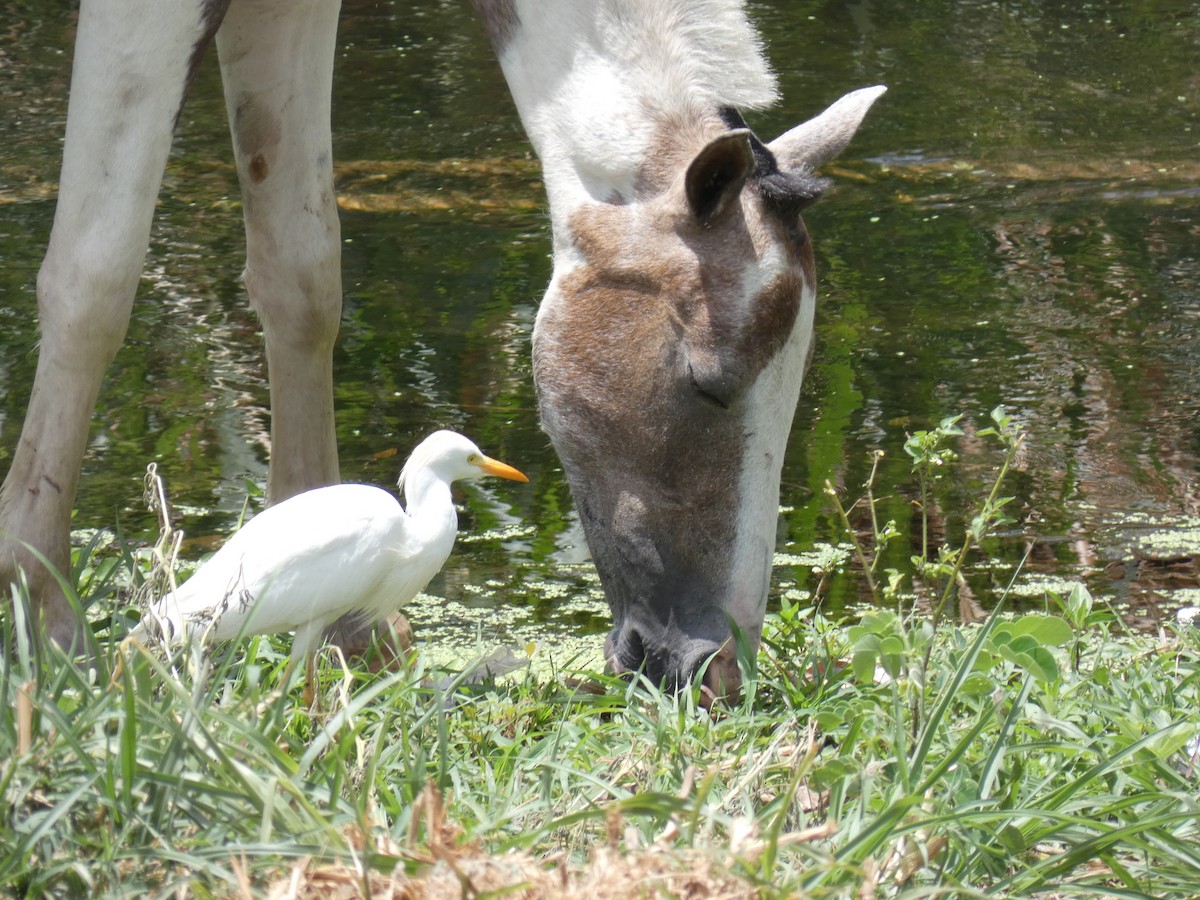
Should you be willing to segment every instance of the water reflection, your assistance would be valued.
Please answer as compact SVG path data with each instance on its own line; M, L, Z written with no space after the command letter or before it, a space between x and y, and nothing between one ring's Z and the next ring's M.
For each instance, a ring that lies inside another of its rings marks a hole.
M809 214L822 279L817 357L799 408L784 474L776 595L817 589L834 610L859 598L851 579L820 577L798 554L836 533L821 490L827 477L853 491L867 477L869 452L881 447L881 513L909 527L914 496L901 447L907 433L959 412L969 414L960 467L940 499L944 528L953 536L996 456L972 435L993 405L1004 402L1029 425L1030 445L1013 480L1022 525L988 552L1010 562L1027 553L1040 574L1087 578L1095 588L1153 609L1196 590L1195 545L1159 551L1147 538L1154 522L1196 516L1200 441L1200 217L1196 214L1200 14L1191 4L1000 4L961 2L799 4L754 2L786 102L750 123L771 137L852 87L882 82L892 86L834 173L838 188ZM347 2L334 110L344 244L345 315L336 361L339 442L344 478L391 485L409 448L434 427L457 427L532 477L523 491L473 487L460 549L431 591L441 599L412 617L430 640L552 640L605 628L605 614L555 458L537 427L528 348L536 305L550 270L541 185L498 71L464 3ZM263 481L269 433L260 335L241 288L242 224L215 67L209 59L195 86L167 176L135 319L102 396L79 499L80 526L121 524L127 534L153 535L153 519L141 509L141 471L158 460L188 533L199 538L230 530L246 498L246 480ZM0 101L0 295L0 456L11 453L33 372L35 274L52 216L72 20L56 4L23 0L0 35L0 62L10 87ZM986 605L1003 575L972 574L976 600Z

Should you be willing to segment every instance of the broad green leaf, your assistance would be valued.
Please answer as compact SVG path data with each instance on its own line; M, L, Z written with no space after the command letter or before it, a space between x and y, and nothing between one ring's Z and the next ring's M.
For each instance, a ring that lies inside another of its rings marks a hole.
M902 639L896 636L889 636L882 639L879 648L881 654L894 655L903 655L905 651L905 645Z
M853 654L851 665L857 679L863 683L873 683L876 662L878 653L870 651L858 651Z
M982 674L972 674L965 679L960 689L965 694L969 696L980 696L991 693L996 687L995 682L990 678Z
M852 643L855 652L868 652L874 654L881 652L882 646L882 640L877 634L871 633L865 633Z
M1057 661L1052 653L1044 647L1038 645L1022 655L1024 667L1041 682L1048 683L1058 680L1060 674Z
M840 710L834 709L827 709L816 712L812 718L815 722L818 728L823 732L832 732L844 724L844 716Z
M1042 614L1028 614L1009 624L1014 635L1029 635L1033 637L1044 646L1061 646L1069 642L1075 636L1070 626L1062 617Z

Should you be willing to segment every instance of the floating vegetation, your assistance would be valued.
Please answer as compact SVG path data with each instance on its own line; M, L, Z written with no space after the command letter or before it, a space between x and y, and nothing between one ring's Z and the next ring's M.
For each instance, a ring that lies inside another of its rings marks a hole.
M537 534L537 528L533 525L525 523L512 523L483 531L475 532L460 533L457 538L458 544L491 543L498 543L520 539L534 538Z
M507 595L470 583L455 585L463 594L463 600L421 592L402 609L412 625L416 641L434 665L456 670L477 658L494 652L536 645L539 649L530 662L531 671L543 676L568 668L603 668L603 636L607 628L607 608L602 591L580 590L566 583L536 580L516 586L504 585ZM554 601L549 615L545 611L546 600Z
M530 592L545 599L553 599L567 597L573 592L572 587L564 583L558 582L550 582L539 580L527 582L525 586Z
M604 671L603 635L564 636L560 632L543 629L523 633L524 640L489 640L483 637L471 644L448 645L419 640L416 644L431 668L457 672L471 669L481 660L499 658L520 660L521 665L505 665L506 671L498 676L518 680L527 677L542 681L550 680L565 671L588 670L599 672Z
M811 568L817 571L825 571L838 570L848 562L853 551L852 545L845 543L834 544L817 542L809 550L798 553L775 552L773 559L773 567L790 566L802 566Z
M1171 600L1177 603L1181 606L1195 606L1200 607L1200 588L1182 588L1167 592Z
M1080 580L1039 573L1039 574L1024 574L1010 585L1008 592L1011 596L1025 598L1041 598L1052 592L1061 596L1068 596L1072 589L1083 584Z
M1200 518L1191 517L1170 527L1159 528L1136 537L1133 543L1134 554L1143 559L1162 561L1200 557Z

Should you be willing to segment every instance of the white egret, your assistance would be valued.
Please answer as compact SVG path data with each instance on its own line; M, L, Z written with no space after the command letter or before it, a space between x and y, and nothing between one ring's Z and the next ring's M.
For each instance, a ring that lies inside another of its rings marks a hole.
M391 492L370 485L342 484L309 490L268 508L249 521L182 586L153 603L132 635L139 638L149 629L160 629L169 640L181 640L190 629L207 628L218 641L245 635L295 631L290 667L305 659L304 703L311 706L314 690L314 657L326 628L347 613L357 617L356 628L380 621L424 588L447 560L457 535L457 517L451 494L452 482L489 475L524 482L528 480L518 469L484 455L468 438L451 431L436 431L418 445L404 465L398 483L405 500L404 507Z

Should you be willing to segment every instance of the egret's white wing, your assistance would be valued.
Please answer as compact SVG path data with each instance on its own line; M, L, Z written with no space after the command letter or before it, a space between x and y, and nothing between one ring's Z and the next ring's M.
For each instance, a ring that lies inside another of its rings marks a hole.
M267 509L248 522L173 595L162 599L157 610L181 631L182 621L206 621L220 615L212 636L222 640L236 636L244 627L246 634L293 631L316 620L330 622L374 596L389 575L389 568L401 561L383 549L383 541L403 547L411 543L403 535L409 521L395 497L383 489L362 485L336 485L306 492Z

